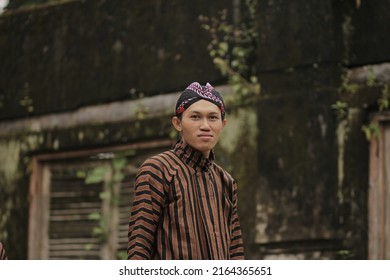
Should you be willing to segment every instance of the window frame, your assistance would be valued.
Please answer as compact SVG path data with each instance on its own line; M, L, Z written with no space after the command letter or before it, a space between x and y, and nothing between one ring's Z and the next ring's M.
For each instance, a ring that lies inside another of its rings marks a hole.
M47 260L49 257L49 241L50 207L50 166L53 161L74 159L91 156L101 153L116 152L120 152L128 150L143 150L157 148L171 147L176 142L171 139L160 139L123 145L118 145L92 149L86 149L74 151L68 151L53 153L46 153L32 156L31 163L31 172L29 188L29 203L28 250L28 259L40 259ZM109 248L103 250L104 258L110 257ZM112 241L105 245L113 247ZM109 207L106 204L102 207Z
M371 138L370 143L369 168L369 181L368 204L368 259L390 259L390 174L386 171L390 169L390 112L383 112L372 115L371 122L379 128L379 135L375 135Z

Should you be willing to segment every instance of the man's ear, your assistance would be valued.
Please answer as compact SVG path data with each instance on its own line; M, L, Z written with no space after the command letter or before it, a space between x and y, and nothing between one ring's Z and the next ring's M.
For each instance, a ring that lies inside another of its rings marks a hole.
M223 119L222 123L223 121L223 127L222 125L223 129L225 127L227 123L227 119L225 119L227 118Z
M172 119L172 123L175 128L178 132L181 132L182 130L181 124L181 120L176 116L175 115Z

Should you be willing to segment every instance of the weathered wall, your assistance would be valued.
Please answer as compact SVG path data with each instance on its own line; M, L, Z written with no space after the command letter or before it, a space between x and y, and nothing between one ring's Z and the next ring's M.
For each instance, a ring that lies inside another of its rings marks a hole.
M354 96L348 123L340 123L331 107L340 97L345 79L345 68L370 63L389 62L389 39L386 32L390 0L364 1L358 10L353 0L345 1L286 1L259 1L258 14L259 37L255 64L262 86L262 97L258 104L229 112L229 125L218 148L217 161L231 172L239 184L240 210L248 258L366 258L367 230L368 146L360 127L367 122L369 110L379 97L380 87L363 88ZM213 66L206 49L209 38L201 29L197 16L201 14L214 14L226 5L225 1L135 1L92 1L88 0L28 11L18 11L0 16L0 52L4 58L0 68L0 118L3 124L9 120L74 110L82 106L141 97L180 90L192 81L219 83L223 80ZM127 143L169 136L171 129L166 117L150 119L76 124L68 128L52 127L39 130L40 122L29 123L28 131L19 130L15 133L1 133L0 156L3 160L0 165L0 238L6 241L10 258L22 259L27 257L28 187L31 155L44 152L65 151Z
M152 119L134 120L129 119L128 122L123 122L77 126L67 129L59 129L34 133L25 132L27 134L0 140L0 156L2 160L0 167L0 239L6 244L8 259L27 259L27 251L28 222L29 206L29 182L31 171L31 155L42 153L86 149L111 146L142 141L170 138L171 126L168 118L159 116Z
M360 128L368 121L368 107L375 105L382 87L360 89L351 100L348 121L340 123L331 108L334 103L349 94L344 89L348 67L373 63L382 63L390 61L389 53L390 41L383 26L388 26L389 10L381 12L384 7L390 7L390 1L363 1L359 9L354 1L294 1L286 5L284 1L261 1L258 15L260 35L257 66L264 71L260 75L263 91L263 97L258 106L259 135L258 140L259 181L257 206L257 258L367 258L367 230L368 144Z
M209 39L206 32L202 30L198 18L200 14L211 15L224 7L224 1L213 1L213 5L209 5L209 1L167 1L157 0L140 2L115 0L101 1L88 0L71 2L67 4L5 14L0 17L0 51L2 58L0 69L0 119L7 119L75 109L88 104L96 104L120 99L137 98L139 94L150 95L162 92L172 92L184 87L194 80L202 82L217 79L218 75L208 55L206 47ZM28 113L26 106L21 106L20 100L31 100L33 111Z
M243 234L245 250L247 258L252 258L256 249L254 245L254 240L256 232L256 217L255 213L256 209L256 194L258 183L258 164L256 155L258 151L257 147L258 127L256 109L253 105L251 107L230 109L230 113L227 116L228 123L223 132L216 150L216 161L233 175L238 187L239 203L239 215Z

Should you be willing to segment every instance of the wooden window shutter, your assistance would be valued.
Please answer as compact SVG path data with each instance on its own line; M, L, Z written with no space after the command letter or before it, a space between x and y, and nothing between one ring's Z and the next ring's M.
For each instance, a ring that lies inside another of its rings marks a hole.
M135 176L139 167L145 159L172 146L172 141L168 140L121 147L113 147L99 150L65 153L54 155L42 155L33 159L33 169L30 186L30 194L31 202L30 206L29 237L29 259L127 259L127 237L128 225L133 197Z

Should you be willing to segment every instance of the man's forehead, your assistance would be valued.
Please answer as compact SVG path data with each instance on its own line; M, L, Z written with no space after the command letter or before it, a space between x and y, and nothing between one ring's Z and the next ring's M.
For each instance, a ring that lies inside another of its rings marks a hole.
M220 113L220 110L217 105L214 104L205 100L201 100L196 102L190 106L188 108L186 111L196 113Z

